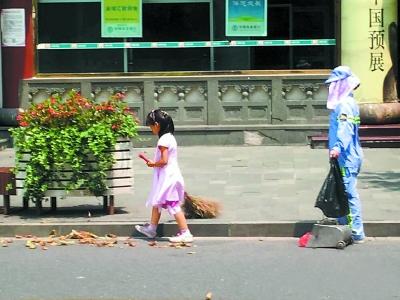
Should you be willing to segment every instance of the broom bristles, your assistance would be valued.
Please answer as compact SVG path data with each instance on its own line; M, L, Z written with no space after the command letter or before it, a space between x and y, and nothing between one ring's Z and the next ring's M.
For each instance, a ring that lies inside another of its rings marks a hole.
M185 204L184 202L183 207L185 214L186 218L216 218L220 214L221 206L219 203L213 200L198 196L189 195L189 194L185 192Z

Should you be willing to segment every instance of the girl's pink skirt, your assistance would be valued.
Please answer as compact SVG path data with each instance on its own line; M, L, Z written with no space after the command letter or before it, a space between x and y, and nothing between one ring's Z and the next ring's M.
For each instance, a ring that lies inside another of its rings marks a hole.
M180 201L167 201L163 204L162 204L160 209L161 211L161 207L162 208L166 209L171 216L173 216L181 211Z

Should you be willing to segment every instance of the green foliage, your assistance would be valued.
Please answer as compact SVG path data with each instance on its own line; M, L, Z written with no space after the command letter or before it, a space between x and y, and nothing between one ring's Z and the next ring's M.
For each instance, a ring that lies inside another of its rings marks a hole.
M14 188L12 184L10 183L9 182L6 186L6 191L9 191L13 189Z
M33 200L41 200L52 183L56 182L68 191L81 188L88 189L93 195L100 196L106 191L106 173L112 166L114 162L113 154L110 150L114 149L118 138L132 138L137 136L137 119L122 100L124 95L119 92L107 101L98 104L81 96L78 92L72 91L65 100L60 95L54 95L40 104L32 104L27 111L20 113L17 117L20 126L11 130L16 150L16 162L15 175L19 172L25 172L24 188L25 196ZM72 180L61 181L67 170Z

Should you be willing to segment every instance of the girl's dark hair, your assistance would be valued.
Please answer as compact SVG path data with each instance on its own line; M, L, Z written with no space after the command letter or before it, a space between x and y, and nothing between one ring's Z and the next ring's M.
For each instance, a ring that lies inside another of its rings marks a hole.
M160 130L158 136L160 137L166 133L169 133L174 134L174 124L172 119L170 115L164 111L163 111L159 109L154 109L156 110L153 110L147 115L146 120L146 126L155 125L155 123L161 124L160 125Z

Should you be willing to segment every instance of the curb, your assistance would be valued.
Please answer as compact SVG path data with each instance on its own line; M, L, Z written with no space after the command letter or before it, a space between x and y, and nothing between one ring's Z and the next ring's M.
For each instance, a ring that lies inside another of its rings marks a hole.
M297 222L236 222L190 223L188 224L194 236L203 237L299 237L308 232L317 221L299 221ZM113 223L91 222L84 222L80 223L34 223L24 224L18 223L0 224L0 237L12 237L16 235L31 235L39 237L47 237L51 231L55 229L56 235L65 235L69 233L73 230L81 230L91 232L99 236L103 236L110 233L120 236L141 236L139 233L135 232L134 227L139 222L117 222ZM400 237L400 221L371 221L364 223L365 230L367 237ZM163 223L158 226L158 236L170 236L175 234L177 230L176 223Z

